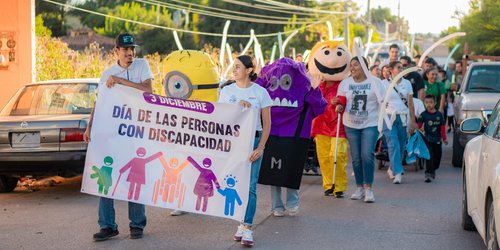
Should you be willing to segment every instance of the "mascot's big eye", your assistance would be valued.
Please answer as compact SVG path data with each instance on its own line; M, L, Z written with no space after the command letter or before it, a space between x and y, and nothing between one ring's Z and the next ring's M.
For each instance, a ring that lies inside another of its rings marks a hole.
M324 51L325 56L326 55L329 55L331 53L329 52L331 51L328 50Z
M281 88L284 90L289 90L292 84L292 79L290 75L286 74L285 74L281 77L280 82Z
M338 51L337 54L338 56L342 56L342 52L340 51Z
M190 97L193 89L193 87L188 77L182 73L178 71L173 71L166 75L163 83L165 90L166 96L174 98L186 99Z
M269 90L274 91L277 89L278 85L279 85L278 80L276 76L272 76L271 81L270 79L270 83Z

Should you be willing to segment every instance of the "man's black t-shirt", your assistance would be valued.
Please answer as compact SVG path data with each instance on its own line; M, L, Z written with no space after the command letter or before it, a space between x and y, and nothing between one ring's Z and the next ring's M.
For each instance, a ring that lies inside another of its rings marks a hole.
M424 88L425 87L422 76L417 72L412 72L403 77L408 80L409 80L412 86L413 92L413 96L414 98L418 98L418 92L419 90Z

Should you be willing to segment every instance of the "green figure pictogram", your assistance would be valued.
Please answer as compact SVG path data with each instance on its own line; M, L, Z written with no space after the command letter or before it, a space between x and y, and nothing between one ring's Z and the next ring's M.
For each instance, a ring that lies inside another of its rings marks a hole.
M109 156L104 157L104 162L105 166L102 166L100 169L95 166L92 166L92 170L95 172L90 176L92 179L97 178L97 183L99 186L98 192L102 195L103 191L106 196L108 193L109 187L112 186L112 167L109 166L113 164L113 158Z

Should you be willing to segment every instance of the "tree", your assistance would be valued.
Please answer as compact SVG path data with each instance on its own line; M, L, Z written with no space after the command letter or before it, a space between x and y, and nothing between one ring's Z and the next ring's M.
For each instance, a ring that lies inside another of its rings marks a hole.
M392 15L391 12L390 8L386 7L382 8L381 6L376 7L378 8L374 8L370 9L371 15L371 22L375 24L383 24L385 20L392 23L396 23L397 21L397 16Z
M495 0L470 0L470 6L471 8L468 15L463 15L460 22L460 30L467 33L467 35L459 40L462 43L467 42L471 51L476 54L491 55L500 55L500 2Z
M66 11L63 6L58 5L51 3L43 1L35 1L35 14L40 15L43 20L44 25L51 30L52 35L57 37L66 35L66 30L65 21ZM66 4L68 0L53 0L60 3Z
M52 34L51 30L44 26L44 22L42 16L43 15L37 15L35 21L35 33L36 37L50 37Z

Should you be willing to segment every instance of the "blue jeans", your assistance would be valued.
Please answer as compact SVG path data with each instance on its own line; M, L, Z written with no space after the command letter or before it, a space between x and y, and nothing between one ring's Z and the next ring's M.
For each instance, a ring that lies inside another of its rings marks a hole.
M281 193L282 187L274 186L270 186L271 190L272 210L273 211L285 211L285 207L282 200L281 196L282 192ZM299 204L299 190L296 189L286 188L286 208L291 209L289 208L297 207Z
M108 228L115 230L119 227L115 222L114 200L109 198L101 197L99 204L99 216L98 223L101 229ZM139 228L143 229L146 225L145 205L131 202L128 202L128 208L130 224L128 225L131 227Z
M350 147L349 146L352 162L353 168L355 175L356 185L361 186L364 184L372 185L374 178L374 173L375 165L374 154L376 143L378 136L378 131L376 126L359 129L352 128L344 126L347 139L349 143Z
M397 115L396 119L395 119L391 130L389 130L384 120L383 133L387 141L390 163L390 167L394 174L403 174L404 172L402 163L402 159L407 141L407 133L406 126L403 126L402 122L399 115Z
M253 162L252 161L251 168L250 184L249 191L249 195L247 207L244 219L244 225L248 226L252 226L256 210L257 202L257 183L258 181L260 168L262 160L262 156ZM257 148L261 138L261 133L258 134L260 135L255 138L254 147L252 148L256 149Z

